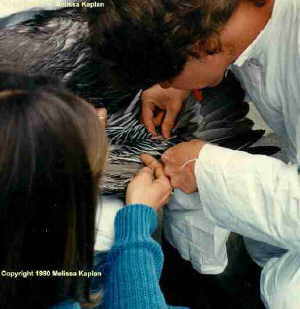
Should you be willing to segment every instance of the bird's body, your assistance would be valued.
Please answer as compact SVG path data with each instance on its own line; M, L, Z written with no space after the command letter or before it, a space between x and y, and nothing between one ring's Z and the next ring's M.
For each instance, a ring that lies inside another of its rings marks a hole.
M108 167L102 182L102 192L107 193L122 193L131 178L141 166L138 155L145 152L159 157L165 150L181 141L199 138L227 147L235 149L240 149L256 153L270 154L277 150L273 148L252 148L249 146L255 142L263 135L263 131L252 130L253 122L245 117L249 109L248 104L243 102L244 94L236 80L231 75L217 88L204 90L204 100L200 103L191 96L187 100L176 127L173 131L174 137L168 140L160 139L153 139L146 129L139 121L139 98L136 91L120 91L112 88L109 82L109 74L104 61L95 60L89 44L89 33L87 21L76 8L68 8L52 11L38 11L28 19L19 23L9 24L0 28L0 70L13 69L31 74L45 74L57 77L74 93L84 98L96 107L105 106L109 113L107 133L111 143L111 149Z
M88 42L89 38L88 23L83 14L76 8L68 8L56 10L38 10L33 13L23 12L24 19L21 12L17 20L14 17L14 22L10 23L8 18L6 18L6 23L1 25L1 18L0 22L0 70L12 69L30 74L42 74L51 75L61 80L71 91L87 100L95 106L106 106L112 113L123 104L128 104L134 96L134 92L128 91L116 90L110 85L107 67L104 62L94 59Z

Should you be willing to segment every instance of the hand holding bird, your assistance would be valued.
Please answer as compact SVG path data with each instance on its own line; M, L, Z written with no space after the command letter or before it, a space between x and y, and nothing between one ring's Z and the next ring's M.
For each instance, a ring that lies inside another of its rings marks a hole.
M199 140L192 140L188 142L184 142L180 143L175 146L170 148L163 154L161 158L164 165L164 170L165 174L169 177L172 187L177 188L181 190L186 193L192 193L198 190L197 187L196 176L195 178L194 168L196 160L201 152L202 148L205 146L206 142Z
M126 197L126 204L143 204L151 207L157 210L168 203L169 198L172 192L172 188L169 180L164 173L162 164L156 159L149 155L142 155L142 159L146 167L142 168L133 179L132 179L127 188Z

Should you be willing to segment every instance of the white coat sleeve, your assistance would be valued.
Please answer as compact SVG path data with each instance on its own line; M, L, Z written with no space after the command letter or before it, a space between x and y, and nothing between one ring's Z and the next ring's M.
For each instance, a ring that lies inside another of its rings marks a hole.
M231 150L207 143L201 151L195 166L195 172L200 196L204 209L205 214L220 227L254 239L287 249L300 251L300 177L297 165L288 165L276 159L261 155L252 155L245 152Z

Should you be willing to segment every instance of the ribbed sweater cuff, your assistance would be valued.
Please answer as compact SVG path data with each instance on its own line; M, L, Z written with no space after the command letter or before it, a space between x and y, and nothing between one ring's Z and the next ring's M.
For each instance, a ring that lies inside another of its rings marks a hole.
M157 215L154 209L142 204L134 204L125 207L118 211L115 221L115 242L120 240L124 241L132 241L141 240L149 237L155 230L157 226Z

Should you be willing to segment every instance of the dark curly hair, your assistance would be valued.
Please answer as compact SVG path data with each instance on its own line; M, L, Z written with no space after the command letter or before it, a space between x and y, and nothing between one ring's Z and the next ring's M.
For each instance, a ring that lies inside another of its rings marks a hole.
M87 10L91 35L91 43L94 50L94 54L105 58L109 63L116 81L127 87L139 87L144 88L175 77L182 71L188 56L196 56L192 50L193 43L197 42L201 44L205 53L212 54L222 51L222 47L219 38L220 32L233 13L240 1L252 1L257 7L265 4L265 0L121 0L110 0L105 2L105 8Z

